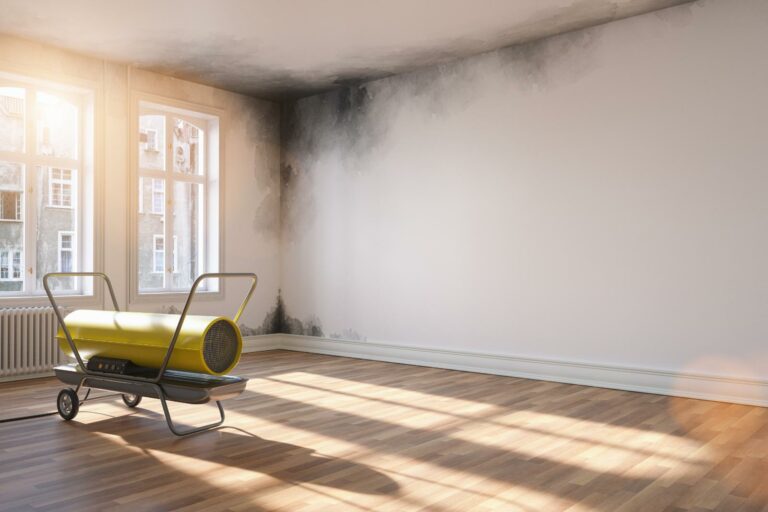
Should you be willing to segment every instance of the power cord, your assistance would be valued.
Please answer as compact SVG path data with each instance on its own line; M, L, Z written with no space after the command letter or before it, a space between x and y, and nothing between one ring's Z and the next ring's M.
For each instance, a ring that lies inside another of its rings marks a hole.
M0 419L0 423L6 423L19 421L38 418L50 416L58 414L55 410L54 412L50 412L32 415L5 419Z
M51 416L58 414L57 410L52 412L48 412L12 418L0 419L0 424L20 421L34 419ZM114 393L95 397L90 399L91 401L115 396L121 396L121 393ZM80 406L88 400L90 393L91 389L89 388L84 399L80 402Z

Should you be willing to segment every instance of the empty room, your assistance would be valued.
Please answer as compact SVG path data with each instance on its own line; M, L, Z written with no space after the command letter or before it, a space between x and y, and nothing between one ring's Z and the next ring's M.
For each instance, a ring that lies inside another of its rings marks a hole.
M768 0L131 0L0 0L0 511L253 511L768 512Z

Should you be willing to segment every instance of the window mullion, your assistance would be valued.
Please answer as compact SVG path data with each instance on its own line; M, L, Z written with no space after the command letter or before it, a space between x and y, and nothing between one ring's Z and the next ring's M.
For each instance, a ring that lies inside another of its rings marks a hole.
M27 95L26 102L27 110L25 114L25 139L25 151L27 158L24 174L24 184L25 188L24 199L25 220L24 237L24 293L33 295L36 291L37 245L37 193L37 169L34 163L37 146L35 124L37 115L36 104L37 92L35 88L30 87L25 90Z
M166 148L165 154L166 160L165 206L164 245L164 289L169 290L172 288L172 274L170 271L172 263L172 238L173 234L172 217L174 186L174 178L173 163L174 159L173 150L173 135L172 116L165 114L165 120L166 138L165 136Z

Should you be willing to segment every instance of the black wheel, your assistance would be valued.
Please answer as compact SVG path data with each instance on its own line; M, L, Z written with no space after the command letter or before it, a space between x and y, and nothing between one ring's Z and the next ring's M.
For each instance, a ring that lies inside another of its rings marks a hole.
M126 406L133 408L139 405L142 399L142 395L126 394L122 394L122 399Z
M73 419L78 414L80 402L77 393L71 388L65 388L60 391L57 398L57 408L58 412L63 419L68 421Z

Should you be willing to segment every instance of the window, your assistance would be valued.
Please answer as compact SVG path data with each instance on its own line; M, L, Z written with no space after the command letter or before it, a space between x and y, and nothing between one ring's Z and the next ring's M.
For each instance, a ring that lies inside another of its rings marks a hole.
M164 272L165 252L164 235L153 235L153 273L160 273ZM173 236L173 261L172 272L177 274L178 254L178 236Z
M21 201L22 193L21 191L0 191L0 220L4 220L17 221L21 220L21 215L22 205Z
M51 207L72 208L73 171L66 169L50 168L48 181L49 185L49 201L48 205Z
M173 258L172 272L174 273L178 273L178 238L175 234L173 237Z
M146 151L158 152L158 131L155 129L145 129L140 132L140 141L143 145L143 149Z
M74 239L74 232L60 231L58 239L59 241L58 246L59 250L58 271L61 272L72 272L76 271L74 262L75 262L74 252L75 248Z
M139 294L150 293L187 291L198 276L205 272L215 272L218 268L218 193L219 189L218 146L219 121L217 116L146 102L139 102L137 167L138 213L135 231L135 262L136 290ZM202 283L199 291L217 291L217 283Z
M0 254L0 280L8 280L10 276L10 268L9 251L2 251Z
M151 179L152 187L152 205L151 212L155 214L163 214L165 210L165 181L160 179Z
M12 254L12 280L20 280L22 276L22 256L20 251L14 251Z
M21 77L0 72L0 296L43 295L42 278L46 273L93 267L93 91ZM53 289L70 291L74 294L90 293L77 279L52 281Z
M22 255L20 251L8 250L0 250L0 281L18 281L22 279Z
M164 271L165 254L164 241L164 235L153 235L153 273L163 273Z

